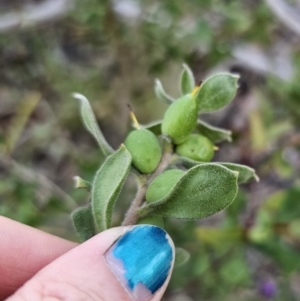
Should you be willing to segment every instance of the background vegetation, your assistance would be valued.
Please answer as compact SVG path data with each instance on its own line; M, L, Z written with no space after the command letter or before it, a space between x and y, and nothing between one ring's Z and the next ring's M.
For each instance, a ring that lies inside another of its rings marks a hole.
M198 222L167 221L166 228L178 246L187 249L191 254L190 261L175 270L164 300L180 301L199 300L300 300L299 284L300 280L300 128L300 1L214 0L135 1L131 0L110 1L96 0L74 1L68 0L25 0L20 7L17 1L0 1L0 214L68 239L77 240L69 215L74 208L87 202L89 197L87 192L73 189L73 178L76 174L90 181L104 159L94 140L85 130L79 117L78 102L71 97L72 92L82 93L90 100L100 125L108 141L117 149L130 129L130 119L126 105L130 102L141 124L162 118L166 106L155 98L153 88L155 78L160 78L170 95L180 96L176 89L182 62L188 63L199 81L218 71L230 71L241 75L239 93L230 106L206 117L211 124L233 130L233 142L221 143L214 160L246 164L256 169L261 182L244 185L233 205L226 211ZM113 224L118 225L135 193L133 179L129 180L118 202Z

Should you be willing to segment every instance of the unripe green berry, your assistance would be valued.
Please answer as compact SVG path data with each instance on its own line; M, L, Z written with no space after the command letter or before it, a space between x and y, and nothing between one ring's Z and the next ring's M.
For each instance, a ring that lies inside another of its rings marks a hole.
M196 125L198 116L198 111L196 101L192 94L187 94L174 102L170 106L165 113L162 124L162 133L170 137L171 137L173 144L180 144L184 142L188 135L192 132Z
M146 129L139 129L131 132L126 139L124 143L126 147L130 153L132 157L132 164L141 172L147 174L151 173L155 170L159 163L161 159L162 154L160 144L157 138L153 133Z
M180 155L197 161L208 162L213 158L214 152L214 146L212 142L206 137L198 134L190 134L184 142L176 147L176 153Z
M149 203L157 201L163 198L168 195L168 194L177 182L185 172L183 170L177 169L171 169L162 173L153 180L149 186L146 193L146 201Z

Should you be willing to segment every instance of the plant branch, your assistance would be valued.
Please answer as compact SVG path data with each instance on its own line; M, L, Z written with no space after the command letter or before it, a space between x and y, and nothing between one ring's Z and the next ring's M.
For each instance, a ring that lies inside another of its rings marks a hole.
M169 164L173 154L173 149L172 145L168 139L164 137L164 151L160 162L156 169L140 187L135 198L131 204L131 205L126 215L122 224L124 226L133 225L137 223L139 217L137 213L138 209L140 208L144 201L146 192L148 187L153 180L166 169Z
M146 193L147 187L147 182L141 186L140 187L135 198L131 204L131 205L128 211L122 224L124 226L135 224L137 221L137 217L136 213L138 209L142 204Z

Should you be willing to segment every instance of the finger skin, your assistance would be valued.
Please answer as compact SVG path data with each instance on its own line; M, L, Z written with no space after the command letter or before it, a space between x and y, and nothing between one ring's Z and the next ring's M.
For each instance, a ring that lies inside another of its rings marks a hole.
M13 295L7 301L83 301L133 301L125 288L116 277L105 258L107 252L114 243L119 237L132 228L130 227L119 227L107 230L97 235L89 240L66 253L44 268ZM171 272L170 270L167 280L164 284L151 299L151 301L156 301L160 300L170 278Z
M123 232L124 228L114 228L100 234L65 254L47 266L38 273L11 297L6 301L38 301L47 300L55 301L60 300L69 301L83 301L88 300L94 301L98 300L102 301L115 300L126 301L130 300L126 292L117 280L106 264L103 254Z
M12 294L35 274L55 259L76 246L77 244L60 238L46 233L28 226L19 223L4 217L0 216L0 300L3 300L7 297Z

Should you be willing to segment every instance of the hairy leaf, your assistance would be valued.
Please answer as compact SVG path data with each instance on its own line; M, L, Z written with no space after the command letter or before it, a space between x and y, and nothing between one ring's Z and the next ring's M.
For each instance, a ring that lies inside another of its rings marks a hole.
M97 172L95 178L93 182L92 193L92 206L95 223L99 231L101 231L109 228L111 223L111 218L113 210L115 203L125 181L130 169L131 163L131 156L127 149L122 144L121 147L113 154L106 159L103 164Z
M218 164L220 164L226 167L231 170L236 171L239 173L238 180L239 183L244 183L254 180L257 182L259 181L259 178L256 173L254 169L245 165L238 164L234 163L218 162Z
M80 189L85 189L90 192L92 189L92 184L89 182L83 179L78 176L76 176L72 179L74 179L74 184L75 188Z
M87 240L96 235L96 231L92 212L91 204L87 205L89 206L81 207L77 208L71 215L74 227L82 242Z
M149 204L140 209L138 213L140 215L149 214L149 212L166 217L179 218L190 220L203 218L216 213L226 208L232 203L236 196L238 188L237 181L237 172L232 171L218 164L210 163L194 166L182 176L169 194L165 198Z
M78 93L73 93L73 97L80 100L81 104L81 116L84 124L87 130L91 133L98 143L101 149L105 156L107 156L113 153L114 151L110 145L108 144L103 135L97 123L95 116L88 100L86 97Z
M175 100L165 92L163 87L160 81L161 80L156 79L155 82L155 88L154 86L155 93L158 99L167 104L172 104Z
M233 171L238 172L238 182L239 184L248 182L254 179L254 180L258 182L259 178L256 173L254 169L245 165L238 164L234 163L220 162L214 162L214 164L216 164L224 166L229 169ZM200 165L206 164L206 162L201 162L197 161L184 157L179 157L178 160L182 162L185 167L190 168L195 166Z
M193 73L189 67L185 64L183 64L183 67L184 69L181 75L180 81L181 93L183 95L191 93L195 87L195 80L193 74Z
M196 127L196 131L201 134L205 136L211 140L212 142L217 143L221 142L225 140L229 141L230 143L232 140L232 136L231 138L232 133L231 131L216 127L212 126L207 123L203 121L198 119Z
M210 77L202 83L196 95L196 98L198 106L199 112L208 112L215 111L223 107L231 101L235 96L238 87L237 83L239 76L226 73L220 73Z
M190 253L184 249L182 248L177 247L176 249L175 247L175 261L174 266L176 267L180 266L184 264L188 261L190 257Z

